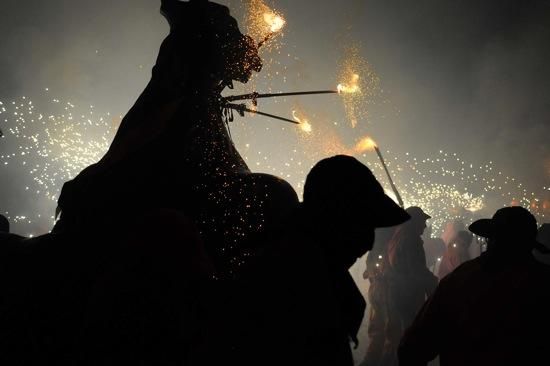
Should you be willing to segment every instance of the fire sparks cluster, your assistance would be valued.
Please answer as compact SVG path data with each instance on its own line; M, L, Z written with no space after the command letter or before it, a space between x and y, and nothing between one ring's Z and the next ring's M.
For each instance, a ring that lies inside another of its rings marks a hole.
M300 130L304 132L309 134L313 131L312 126L306 118L302 117L301 118L298 116L298 112L295 110L293 110L292 113L294 120L298 122Z
M351 79L349 84L340 84L336 87L339 93L351 94L360 92L360 88L358 84L360 78L358 74L352 74Z
M0 119L5 136L0 141L0 177L8 177L19 184L19 195L27 197L36 207L33 213L18 211L17 202L13 207L3 208L11 221L28 233L51 228L57 197L64 182L71 179L84 168L100 159L112 140L118 119L106 114L99 113L92 108L83 111L73 104L50 98L41 111L30 99L22 97L16 100L0 104ZM536 216L543 223L550 215L550 187L530 190L516 178L507 175L497 169L494 162L476 164L462 160L458 154L441 151L430 157L422 157L407 153L403 155L383 149L387 164L406 205L419 205L434 218L430 221L436 233L440 232L447 222L459 219L469 222L475 217L490 215L496 208L508 205L520 205L529 208ZM302 190L306 174L316 161L327 156L344 153L356 156L371 168L381 183L387 188L388 194L392 194L382 167L373 150L377 143L370 137L359 138L355 143L346 144L333 123L328 123L317 116L311 132L295 133L295 148L285 151L266 150L259 138L236 139L237 146L252 170L274 174L289 181L298 191ZM291 126L267 125L264 132L257 128L255 135L271 134L273 129L286 129L291 137L296 128ZM294 115L302 122L308 121L307 112L296 107Z
M277 34L282 32L286 22L282 15L277 12L266 5L264 1L260 0L249 0L246 5L247 7L245 23L246 23L247 34L257 41L259 46L269 50L278 47L277 43L271 42L271 41Z
M343 53L340 68L339 80L341 81L337 88L343 99L347 118L353 128L357 127L359 121L366 122L370 121L368 113L370 104L376 103L381 96L380 80L371 65L362 57L358 46L353 46L347 48Z
M5 135L0 142L0 176L9 177L14 181L19 182L16 195L36 204L37 215L18 212L19 207L24 202L15 202L13 207L7 214L15 224L19 222L42 228L50 228L56 204L63 183L75 177L83 168L98 161L108 148L120 119L106 114L97 113L91 105L86 111L81 109L69 102L64 102L51 97L47 91L41 98L47 100L45 108L38 108L33 101L24 96L16 100L8 102L0 102L0 117Z

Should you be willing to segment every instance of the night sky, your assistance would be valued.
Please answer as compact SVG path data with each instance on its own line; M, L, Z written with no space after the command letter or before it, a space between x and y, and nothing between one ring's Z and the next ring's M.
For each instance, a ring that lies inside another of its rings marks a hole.
M417 157L422 172L414 178L426 187L433 183L448 186L458 182L457 190L484 198L484 207L476 214L491 215L494 209L529 195L541 206L550 196L550 1L538 0L452 0L274 1L265 2L287 19L284 33L277 36L270 48L261 52L267 64L260 76L243 90L274 91L332 89L340 82L340 71L352 47L360 58L358 75L374 75L361 102L358 125L352 128L340 96L324 96L262 101L258 109L292 118L292 110L310 121L316 133L306 136L291 125L258 117L241 119L232 126L232 133L241 152L255 171L265 171L287 178L299 191L306 172L315 161L338 150L325 149L322 141L329 139L347 147L353 146L363 135L373 136L384 151L409 204L420 202L406 167ZM71 103L79 111L92 109L96 115L107 115L109 128L116 128L118 116L125 114L146 85L161 42L168 32L168 25L159 13L160 1L151 0L41 1L2 0L0 16L0 100L6 106L25 97L34 101L37 113L58 114L53 99ZM19 159L0 166L0 211L11 216L34 216L39 210L46 216L55 210L55 200L42 200L43 192L34 193L36 182L26 167L33 164L33 156L26 156L25 167ZM6 136L0 142L0 165L6 161L5 156L20 152L19 142L13 138L13 110L0 114L0 127ZM460 168L440 173L446 153L461 165L472 166L468 181L460 180ZM22 219L15 227L22 234L46 232L49 225L34 218L32 223ZM245 32L246 1L220 1L229 6ZM475 180L484 178L495 185L514 185L491 193ZM360 156L366 163L377 164L376 156L370 153ZM86 138L98 138L103 132L95 128ZM190 50L189 57L201 57Z

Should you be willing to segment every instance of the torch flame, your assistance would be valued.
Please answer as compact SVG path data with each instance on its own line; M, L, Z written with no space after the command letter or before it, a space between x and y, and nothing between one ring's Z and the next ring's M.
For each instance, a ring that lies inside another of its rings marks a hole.
M307 133L311 133L312 132L312 128L311 124L307 121L305 121L299 125L302 130L303 131Z
M377 146L376 142L371 138L367 136L363 138L356 144L355 148L355 152L357 153L361 153L374 150Z
M264 20L268 25L271 33L275 33L278 32L285 26L286 22L281 16L275 13L271 12L272 13L265 13L263 14Z
M343 93L350 94L360 92L360 88L358 84L360 78L358 74L353 74L349 83L345 83L337 85L337 89L339 93Z
M310 133L312 132L312 127L308 120L299 118L297 115L297 113L294 109L292 112L293 117L296 121L300 123L300 125L299 123L300 128L303 132Z

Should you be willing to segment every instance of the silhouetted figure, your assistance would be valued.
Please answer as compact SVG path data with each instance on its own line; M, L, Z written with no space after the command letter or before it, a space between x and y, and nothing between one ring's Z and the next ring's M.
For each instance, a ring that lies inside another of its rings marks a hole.
M367 256L366 269L362 277L369 280L368 299L368 328L367 330L369 342L365 357L361 365L378 365L381 359L386 339L387 311L387 295L388 285L383 275L382 269L383 269L384 258L387 253L387 247L396 230L395 226L390 228L376 229L374 246Z
M483 219L475 222L468 228L475 234L488 239L487 251L477 258L465 263L443 279L432 297L428 300L403 338L399 350L400 366L425 365L439 354L441 366L466 365L476 366L507 365L545 365L549 362L547 333L550 328L548 313L550 306L550 293L547 288L550 281L550 268L536 261L531 252L536 245L537 225L534 217L522 207L507 207L497 211L491 219Z
M312 168L306 179L303 203L291 217L286 228L277 235L273 235L270 243L249 269L242 296L241 315L236 325L241 332L239 344L235 346L240 364L253 365L353 365L350 341L357 343L357 334L365 311L365 302L348 271L356 260L372 248L375 228L394 226L404 222L409 216L386 195L370 170L353 157L340 155L322 160Z
M58 233L80 233L89 231L98 226L107 226L120 218L161 209L174 209L185 213L198 227L204 244L215 263L220 276L233 276L247 256L241 248L263 230L291 211L298 202L297 195L288 183L271 175L252 173L234 146L222 117L224 106L221 94L224 89L232 86L234 81L247 82L253 73L261 70L262 63L253 39L239 32L237 21L230 15L228 7L211 2L194 0L189 2L163 0L161 9L170 24L170 33L163 42L149 84L123 120L114 140L105 156L97 163L87 168L73 180L65 184L58 201L61 217L54 230Z
M206 1L163 0L161 10L170 24L170 33L162 43L150 82L123 120L110 149L98 163L88 167L63 187L58 203L61 216L51 234L20 242L10 260L22 264L8 274L17 284L9 309L0 313L6 319L13 310L21 321L19 325L0 330L0 340L11 340L1 344L0 357L6 357L5 348L14 359L29 359L30 364L112 364L190 364L193 356L188 351L194 348L195 316L192 305L205 277L233 278L265 231L275 228L298 204L297 194L287 182L270 175L251 173L231 140L223 115L221 92L235 81L247 83L253 72L260 71L262 63L253 40L240 32L227 7Z
M469 232L463 231L459 231L454 240L448 245L439 265L438 275L439 279L443 278L454 270L463 263L471 259L470 257L469 250L473 237Z
M10 224L8 219L4 216L0 214L0 233L9 233L10 231Z
M422 238L421 237L426 226L426 221L431 218L420 207L409 207L406 211L412 218L397 229L388 246L388 251L385 258L383 273L388 285L387 308L388 318L386 328L386 342L381 365L397 365L397 348L402 335L407 327L409 326L427 298L434 291L438 281L432 272L427 268Z
M215 272L205 251L197 229L188 218L173 209L153 213L150 217L140 216L126 228L122 227L118 239L119 244L110 250L108 260L104 260L100 271L95 276L83 316L84 320L79 332L76 347L76 365L192 365L193 349L200 340L200 332L198 300L206 283ZM131 230L132 227L141 227L139 231Z

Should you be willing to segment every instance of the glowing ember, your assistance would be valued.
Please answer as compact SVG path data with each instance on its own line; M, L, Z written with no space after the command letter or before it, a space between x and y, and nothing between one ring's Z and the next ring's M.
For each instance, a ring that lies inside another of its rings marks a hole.
M345 48L342 53L337 81L338 79L341 84L337 87L340 94L344 103L346 115L353 128L357 127L360 121L363 123L368 123L370 119L371 106L381 103L385 103L380 86L380 80L373 68L363 56L360 47L356 45L352 45Z
M275 33L280 31L285 26L286 22L281 16L275 13L271 12L272 13L264 13L263 15L264 21L268 24L271 33Z
M303 131L307 133L311 133L312 131L312 127L310 123L306 121L305 121L299 125L302 130Z
M247 2L246 17L246 26L247 30L246 33L259 43L260 46L262 46L275 35L279 33L285 26L286 22L282 15L265 4L263 0L250 0ZM276 44L274 48L278 48Z
M350 84L339 84L337 87L338 92L341 93L351 94L360 92L361 91L358 83L360 78L358 74L353 74L349 83Z
M299 127L303 132L310 133L312 132L312 127L308 120L303 118L298 117L296 110L293 110L292 113L293 117L296 121L300 123Z
M356 144L355 148L355 152L360 154L361 153L374 150L377 146L376 142L369 137L364 137Z

